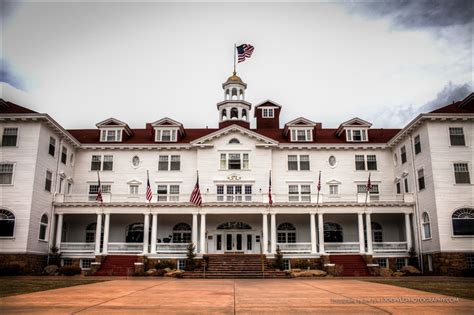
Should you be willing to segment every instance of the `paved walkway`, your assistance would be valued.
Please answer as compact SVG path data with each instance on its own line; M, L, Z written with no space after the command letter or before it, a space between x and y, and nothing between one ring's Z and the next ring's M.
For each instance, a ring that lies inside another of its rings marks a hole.
M407 313L430 314L474 314L474 302L405 288L353 280L283 279L279 280L205 280L169 279L135 279L133 280L116 280L15 296L0 299L0 313L35 313L62 314L80 313L89 314L132 313L193 314L204 313L235 314L254 313L283 314L290 313L294 314L322 312L327 313L351 313L378 314Z

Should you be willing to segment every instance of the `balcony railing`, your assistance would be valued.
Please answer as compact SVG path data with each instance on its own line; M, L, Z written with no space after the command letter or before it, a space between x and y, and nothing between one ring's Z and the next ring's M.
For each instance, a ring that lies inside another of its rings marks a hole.
M143 251L143 243L123 243L109 242L108 245L108 252L111 253L142 253Z
M188 243L159 243L156 245L156 249L157 253L186 253L187 249Z
M85 253L83 254L90 253L94 253L95 247L95 243L90 243L70 242L61 242L60 246L60 250L65 253Z
M407 242L373 242L373 251L376 252L405 252L408 250L407 246Z
M311 243L277 243L282 253L311 253Z
M360 250L359 242L344 242L332 243L326 242L328 243L324 243L325 251L328 252L345 252L343 253L350 252L359 252Z
M272 197L274 204L311 204L358 203L366 203L366 194L340 194L334 195L324 194L320 194L319 197L315 194L306 194L302 195L290 194L273 194ZM209 194L202 194L203 203L249 203L268 204L269 200L267 193L257 194ZM367 196L367 204L374 204L392 202L398 202L413 203L413 194L380 194ZM104 203L144 203L148 202L143 194L104 194L102 196ZM96 195L84 194L56 194L55 198L55 202L60 203L97 203L96 199ZM151 204L164 204L189 203L190 194L180 194L158 195L154 194Z

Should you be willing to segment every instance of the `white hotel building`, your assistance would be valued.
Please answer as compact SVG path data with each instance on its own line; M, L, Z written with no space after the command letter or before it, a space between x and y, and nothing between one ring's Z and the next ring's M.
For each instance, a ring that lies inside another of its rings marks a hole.
M132 129L124 122L111 118L98 123L94 129L66 130L47 114L41 114L3 100L0 105L0 263L23 262L30 266L40 265L52 245L59 247L64 261L78 261L85 269L99 257L125 254L156 259L183 259L187 243L195 243L198 255L232 253L255 254L264 253L271 259L278 245L286 259L312 259L325 263L340 255L361 255L369 266L376 264L398 268L406 264L411 247L424 262L424 273L455 274L474 267L474 204L473 197L474 95L429 113L420 114L402 129L374 129L369 122L356 118L344 122L336 129L323 128L322 124L302 117L285 123L279 121L282 106L268 100L254 107L245 100L246 84L234 73L223 85L225 99L217 104L218 129L190 129L173 119L165 118L149 123L142 129ZM189 198L196 182L197 170L203 202L201 208L191 204ZM151 204L145 198L147 169L154 195ZM97 170L100 174L104 203L95 202L98 187ZM268 202L269 174L271 170L273 205ZM369 173L373 188L366 200L365 189ZM321 193L317 199L318 172L321 171ZM256 118L256 128L249 128L252 117Z

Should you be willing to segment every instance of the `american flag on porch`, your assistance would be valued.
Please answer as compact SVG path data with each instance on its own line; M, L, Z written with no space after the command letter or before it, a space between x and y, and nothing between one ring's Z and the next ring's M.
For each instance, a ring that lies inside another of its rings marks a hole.
M367 193L371 191L372 189L371 178L371 174L369 173L368 181L367 182L366 189Z
M197 172L197 179L196 184L192 193L190 197L190 202L198 206L200 206L202 203L202 199L200 191L199 182L199 175Z
M272 189L271 174L271 170L269 173L269 188L268 192L269 204L271 205L273 204L272 193Z
M98 179L98 189L97 193L96 200L97 201L101 203L103 203L102 191L101 182L100 180L99 171L97 171Z
M146 199L148 202L152 202L151 201L153 197L152 191L149 179L149 173L147 170L147 182L146 195Z
M319 171L319 177L317 187L318 195L321 189L321 171Z

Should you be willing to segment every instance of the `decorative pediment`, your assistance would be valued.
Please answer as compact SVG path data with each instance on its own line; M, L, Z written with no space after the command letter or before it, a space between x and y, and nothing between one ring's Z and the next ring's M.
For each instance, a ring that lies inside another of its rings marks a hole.
M111 117L112 118L109 118L96 124L96 125L98 128L103 127L128 127L128 125L126 123L119 120Z
M299 117L285 124L285 127L298 126L302 126L315 127L317 123L305 118L301 117Z
M371 127L372 125L371 123L357 117L356 117L344 122L340 124L342 125L339 126L337 131L336 134L338 136L346 129L352 127L367 129Z
M150 124L154 128L155 134L155 141L160 142L176 142L178 139L178 132L181 137L185 134L183 126L181 123L167 117L166 117L154 122Z
M143 182L139 180L135 179L133 179L126 182L129 185L141 185Z
M176 121L170 118L166 117L151 123L151 126L155 127L159 127L161 126L166 127L173 126L181 128L183 128L183 127L182 123Z
M102 142L122 142L122 132L124 131L128 136L132 136L133 132L130 128L126 123L114 118L109 118L96 124L97 128L99 128L101 132L100 138Z
M214 139L219 138L228 134L237 132L244 135L262 142L269 145L277 145L278 142L246 128L234 124L225 128L218 130L203 137L197 139L191 142L192 145L202 145L213 140Z
M332 179L328 181L327 180L326 184L331 185L340 185L341 183L341 182L335 179Z

